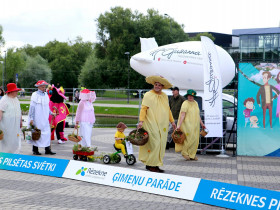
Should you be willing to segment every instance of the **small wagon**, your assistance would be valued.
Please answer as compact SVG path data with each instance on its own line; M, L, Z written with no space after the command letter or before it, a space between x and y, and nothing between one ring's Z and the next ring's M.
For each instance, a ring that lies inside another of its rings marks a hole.
M73 158L74 160L78 160L79 159L83 161L87 161L88 160L88 156L90 156L94 155L94 151L86 152L88 151L74 151L73 149L73 155L74 153Z

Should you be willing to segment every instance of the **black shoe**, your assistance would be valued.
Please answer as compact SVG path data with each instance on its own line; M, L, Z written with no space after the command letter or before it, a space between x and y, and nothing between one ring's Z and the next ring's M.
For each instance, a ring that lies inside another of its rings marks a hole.
M167 142L166 146L166 150L169 150L170 146L169 148L169 143Z
M45 154L55 155L56 153L51 151L50 149L50 151L46 151Z
M41 153L39 151L38 147L37 147L33 145L33 154L36 155L41 155Z
M169 143L169 148L175 148L175 144L173 140Z
M46 147L45 150L45 154L54 155L57 153L52 152L50 148L51 147Z

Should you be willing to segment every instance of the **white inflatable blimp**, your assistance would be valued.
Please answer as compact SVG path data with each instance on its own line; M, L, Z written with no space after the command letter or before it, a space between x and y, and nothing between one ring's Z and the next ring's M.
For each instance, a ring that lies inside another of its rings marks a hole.
M141 52L131 57L130 64L132 68L143 76L159 75L169 80L173 85L178 87L181 89L186 89L203 90L204 86L203 84L204 80L203 75L204 75L202 45L200 41L195 41L181 42L158 47L158 46L154 38L141 38ZM222 85L224 87L231 82L235 74L235 64L230 55L222 48L216 45L220 66Z

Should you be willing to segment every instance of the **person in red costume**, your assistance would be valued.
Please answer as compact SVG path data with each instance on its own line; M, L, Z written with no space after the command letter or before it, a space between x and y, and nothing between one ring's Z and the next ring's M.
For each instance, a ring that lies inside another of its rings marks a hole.
M49 107L52 112L57 114L57 116L55 117L51 115L49 117L49 121L51 125L51 140L54 140L54 132L56 132L57 139L59 144L64 144L67 140L68 139L64 137L64 130L66 122L65 123L66 118L69 114L69 110L68 110L70 106L69 104L65 104L64 101L66 98L64 94L65 92L63 88L62 87L58 89L53 84L50 92L51 92Z

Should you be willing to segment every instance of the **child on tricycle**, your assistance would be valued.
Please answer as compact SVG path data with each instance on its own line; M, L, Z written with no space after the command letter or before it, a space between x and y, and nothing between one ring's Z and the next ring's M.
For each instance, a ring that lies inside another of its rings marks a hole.
M103 160L103 162L107 164L111 162L110 161L117 163L118 163L121 161L121 157L118 153L122 152L125 158L128 165L133 165L136 161L136 159L134 155L133 156L133 151L132 144L128 141L125 140L125 136L124 131L127 127L124 123L120 122L116 127L117 128L117 132L115 134L115 144L112 146L118 151L110 155L104 155Z

